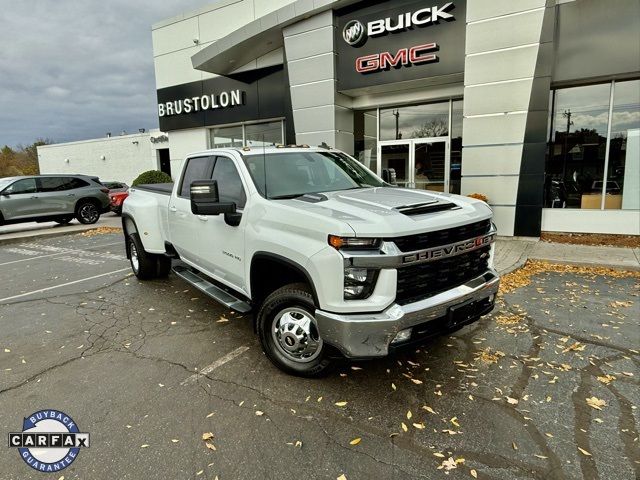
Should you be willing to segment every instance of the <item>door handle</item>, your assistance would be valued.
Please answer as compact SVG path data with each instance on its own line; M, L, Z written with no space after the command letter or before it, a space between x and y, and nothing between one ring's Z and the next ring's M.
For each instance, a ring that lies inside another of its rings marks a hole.
M177 207L173 206L170 206L169 209L171 212L175 212L177 211Z
M68 197L75 197L75 194L67 194Z
M208 221L208 217L206 216L201 215L197 215L198 219L202 221Z

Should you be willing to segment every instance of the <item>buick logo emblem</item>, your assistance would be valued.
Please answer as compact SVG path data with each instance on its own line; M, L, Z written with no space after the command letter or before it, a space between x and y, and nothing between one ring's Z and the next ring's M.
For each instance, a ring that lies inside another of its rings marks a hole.
M352 20L347 22L343 30L343 37L346 43L354 47L362 45L366 40L367 35L366 31L366 27L358 20Z

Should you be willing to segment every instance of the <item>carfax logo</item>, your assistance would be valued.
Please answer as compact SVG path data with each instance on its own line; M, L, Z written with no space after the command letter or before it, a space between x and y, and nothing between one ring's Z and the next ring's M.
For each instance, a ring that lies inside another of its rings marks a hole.
M23 420L22 432L16 433L9 433L9 447L18 448L21 457L31 468L43 472L57 472L69 466L77 457L81 447L89 447L89 433L81 433L78 427L71 417L60 411L48 409L35 412Z

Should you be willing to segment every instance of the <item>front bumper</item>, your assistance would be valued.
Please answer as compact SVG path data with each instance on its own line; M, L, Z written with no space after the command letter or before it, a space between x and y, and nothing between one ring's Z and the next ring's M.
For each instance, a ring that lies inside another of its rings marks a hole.
M491 310L499 287L499 276L494 270L490 269L484 274L469 281L464 284L426 299L409 304L401 305L395 303L380 313L348 314L340 314L316 310L315 317L320 334L323 340L338 349L348 358L361 358L382 357L388 355L391 343L399 331L419 326L421 331L427 331L429 325L440 326L438 334L446 332L447 322L442 320L447 318L450 307L469 303L475 310L469 318L473 320ZM408 343L416 339L408 339Z

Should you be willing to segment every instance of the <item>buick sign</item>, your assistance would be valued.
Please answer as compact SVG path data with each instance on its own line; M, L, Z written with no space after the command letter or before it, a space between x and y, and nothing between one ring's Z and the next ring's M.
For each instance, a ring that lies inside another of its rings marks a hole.
M366 26L359 20L351 20L346 23L343 29L343 37L346 43L354 47L362 46L366 41L368 37L373 37L406 30L416 27L421 27L436 24L442 20L451 21L456 19L449 11L453 8L453 2L449 2L440 7L436 6L424 8L399 14L393 18L389 17L369 21Z
M366 31L366 27L358 20L350 20L345 26L343 30L343 37L346 42L350 45L355 47L364 44L367 36Z

